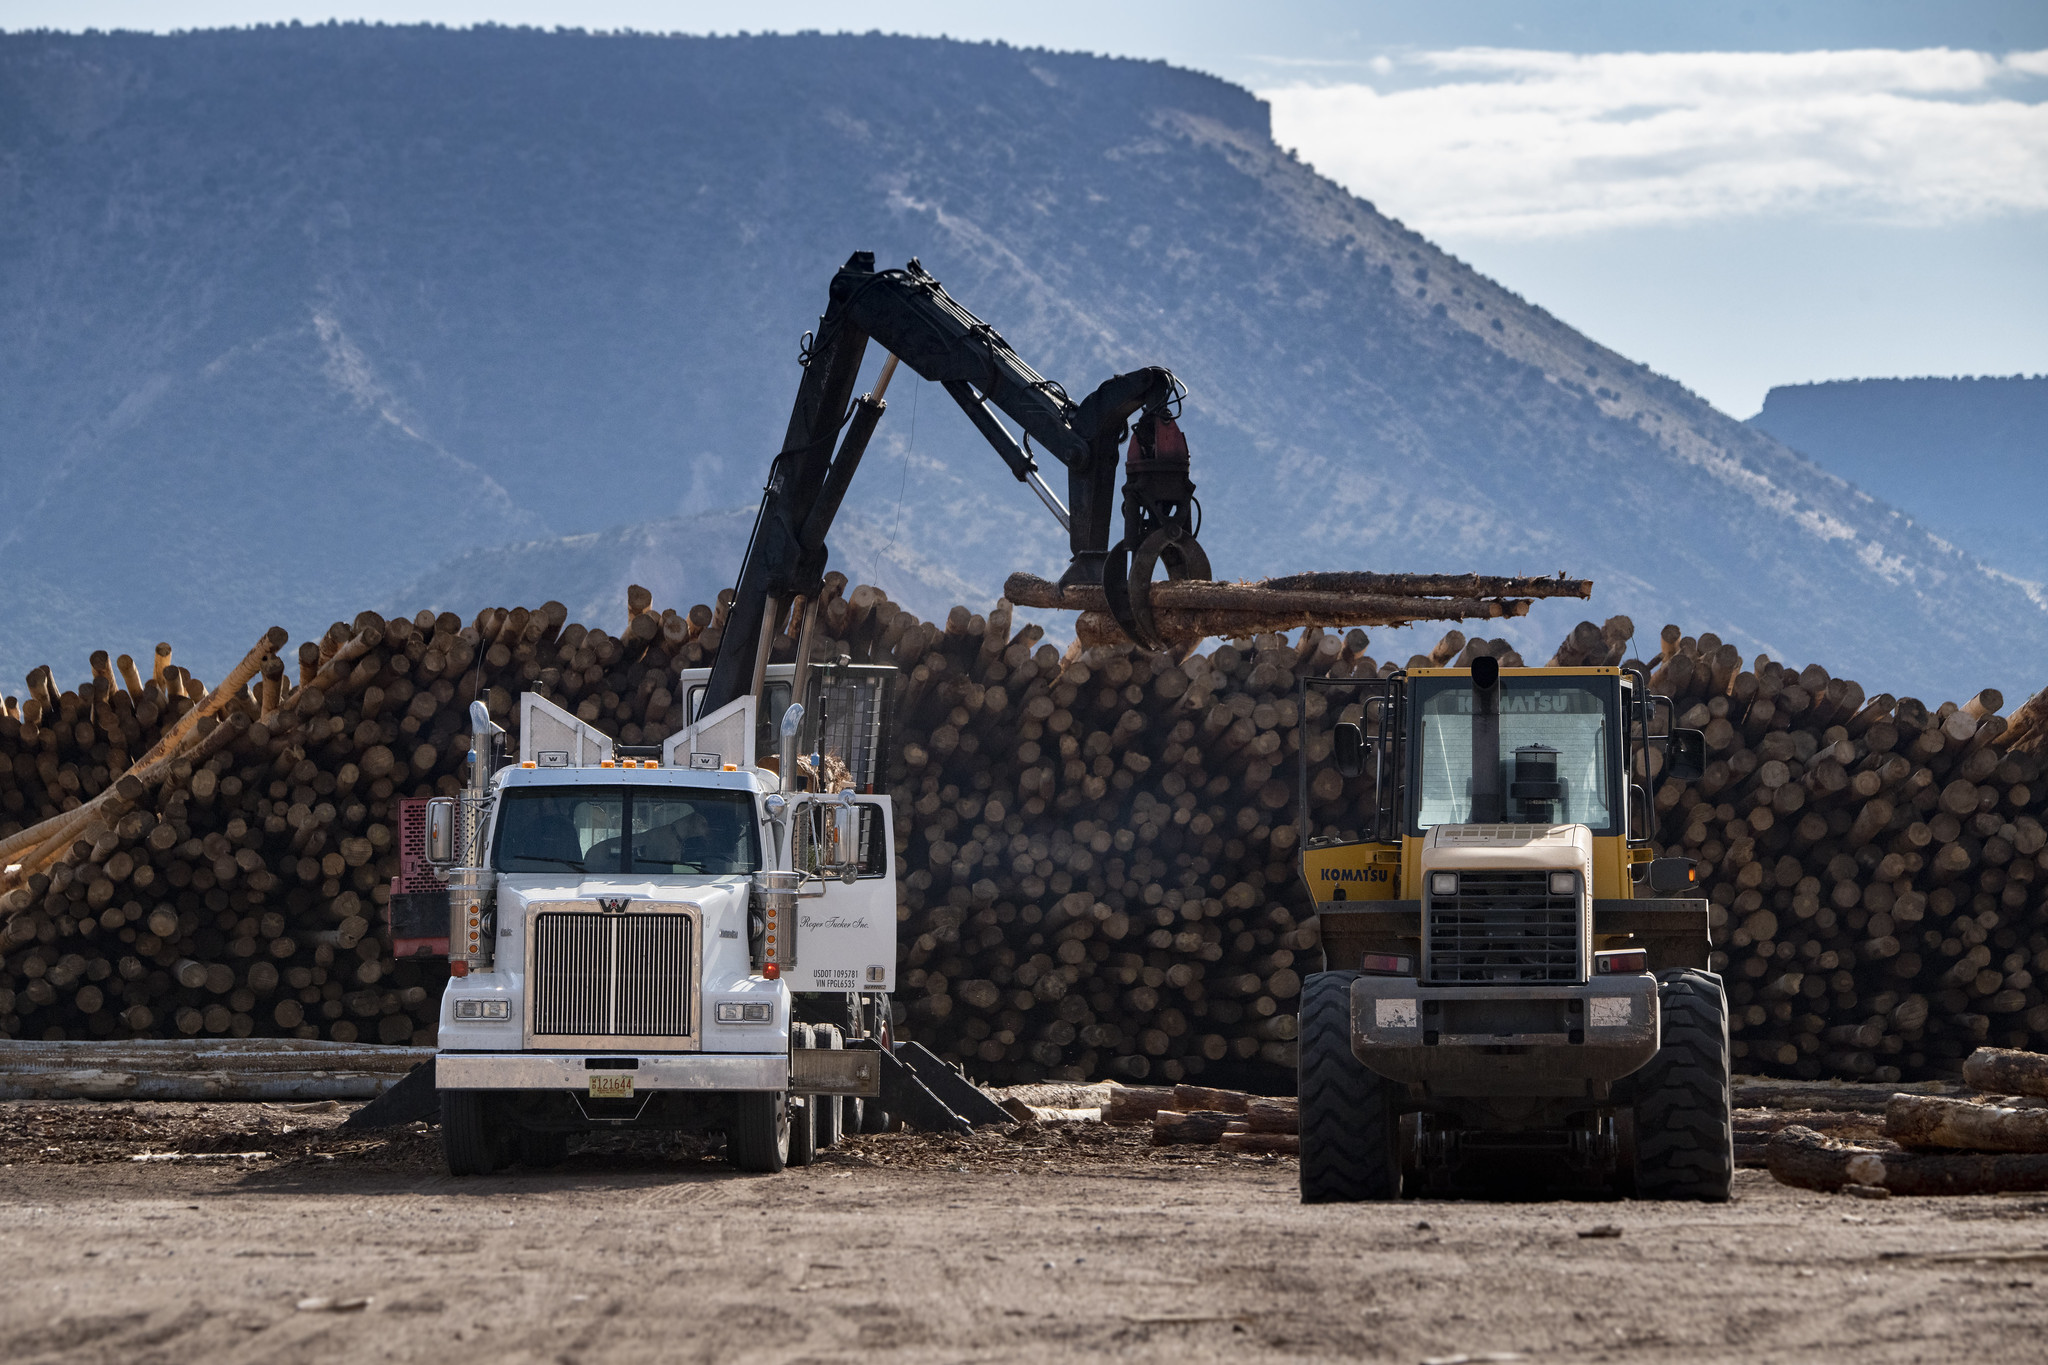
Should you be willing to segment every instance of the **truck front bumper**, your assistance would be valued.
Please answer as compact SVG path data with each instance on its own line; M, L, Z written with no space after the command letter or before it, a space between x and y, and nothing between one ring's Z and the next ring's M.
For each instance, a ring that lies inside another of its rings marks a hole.
M1660 1045L1657 981L1646 972L1597 977L1582 985L1424 986L1412 978L1360 976L1352 986L1352 1051L1362 1064L1389 1079L1424 1086L1428 1094L1446 1096L1565 1097L1590 1094L1593 1086L1618 1080L1647 1064Z
M662 1090L699 1091L783 1091L790 1088L790 1066L788 1054L666 1054L650 1055L612 1054L591 1058L578 1054L495 1054L442 1052L435 1058L435 1082L439 1089L580 1091L588 1089L590 1075L620 1069L632 1075L634 1092ZM602 1062L601 1068L589 1067L590 1059Z

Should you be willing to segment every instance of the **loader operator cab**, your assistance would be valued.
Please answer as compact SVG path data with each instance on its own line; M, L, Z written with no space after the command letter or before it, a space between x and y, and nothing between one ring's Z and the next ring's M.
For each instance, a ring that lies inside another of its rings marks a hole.
M1628 1189L1647 1197L1725 1198L1732 1173L1725 996L1708 967L1707 903L1689 895L1697 875L1688 861L1655 857L1652 793L1667 775L1697 776L1702 740L1679 728L1639 667L1510 668L1481 657L1468 669L1424 668L1382 679L1305 679L1302 690L1301 869L1315 900L1326 969L1305 981L1300 1019L1303 1199L1313 1201L1499 1189L1507 1182ZM1677 1126L1682 1138L1638 1139Z

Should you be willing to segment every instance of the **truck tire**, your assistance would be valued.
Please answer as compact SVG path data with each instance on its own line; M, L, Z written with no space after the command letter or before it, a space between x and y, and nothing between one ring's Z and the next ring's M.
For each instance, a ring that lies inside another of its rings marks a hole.
M1299 1023L1298 1074L1301 1203L1393 1200L1400 1192L1399 1134L1396 1085L1364 1067L1351 1052L1351 987L1359 974L1350 970L1313 973L1303 982Z
M489 1174L501 1166L500 1145L490 1125L485 1093L473 1090L441 1090L439 1094L441 1143L445 1162L451 1175L458 1177Z
M842 1135L843 1103L842 1097L829 1095L814 1096L816 1115L816 1147L820 1152L829 1149L839 1141ZM844 1050L843 1038L838 1028L826 1025L814 1028L814 1041L817 1046L830 1050Z
M561 1165L568 1155L569 1134L563 1132L522 1130L516 1134L515 1147L519 1164L532 1169L546 1169Z
M1699 969L1658 973L1662 1044L1652 1060L1619 1086L1633 1110L1634 1152L1634 1194L1642 1199L1726 1201L1730 1196L1734 1166L1730 1085L1730 1049L1725 995L1719 977Z
M779 1173L788 1163L791 1135L789 1096L784 1092L746 1092L734 1096L734 1114L727 1135L727 1157L740 1170L753 1173Z

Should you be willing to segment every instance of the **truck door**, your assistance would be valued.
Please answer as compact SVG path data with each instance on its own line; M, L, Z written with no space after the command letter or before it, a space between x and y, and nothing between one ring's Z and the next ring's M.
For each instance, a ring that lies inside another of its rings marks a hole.
M794 960L783 972L791 990L884 994L894 990L897 936L896 891L892 804L887 797L860 797L855 799L852 836L843 850L835 828L838 802L829 800L806 804L797 822L797 868L820 875L797 900Z

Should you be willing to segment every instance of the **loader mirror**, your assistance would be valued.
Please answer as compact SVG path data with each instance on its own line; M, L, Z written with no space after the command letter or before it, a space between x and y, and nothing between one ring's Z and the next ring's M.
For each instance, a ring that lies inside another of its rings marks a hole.
M1698 780L1703 774L1705 766L1705 748L1703 731L1695 729L1674 728L1670 735L1665 776L1682 781Z
M1366 757L1366 741L1362 727L1358 723L1344 722L1335 726L1333 733L1334 759L1338 772L1347 779L1359 777L1364 772Z
M1698 871L1696 863L1690 858L1671 857L1654 859L1650 862L1647 880L1652 891L1664 896L1698 891Z

